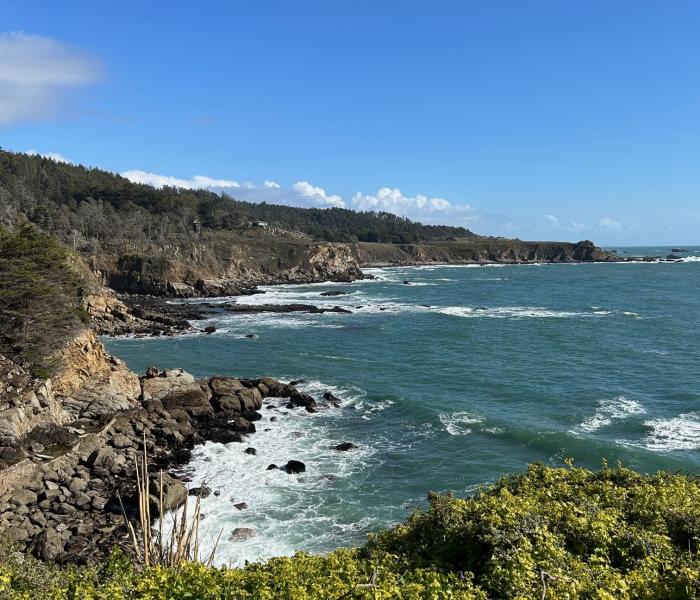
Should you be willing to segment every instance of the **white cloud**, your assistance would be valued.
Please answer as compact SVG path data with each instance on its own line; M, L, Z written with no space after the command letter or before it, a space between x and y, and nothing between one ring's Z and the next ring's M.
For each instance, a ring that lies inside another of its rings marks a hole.
M183 179L151 173L139 170L131 170L120 173L124 177L135 183L147 184L157 188L165 186L189 189L205 189L218 188L219 190L238 189L242 187L236 180L216 179L205 176L197 175L189 179Z
M373 195L368 195L357 192L353 197L353 205L362 210L371 210L384 211L405 216L418 212L425 212L444 211L456 208L447 200L437 197L429 197L421 194L411 197L403 195L399 188L382 187ZM461 205L461 209L469 209L468 205Z
M290 188L285 188L275 181L265 180L261 186L248 181L241 183L235 180L217 179L206 176L199 175L186 179L137 170L129 170L120 174L132 182L150 185L157 188L167 186L188 189L204 189L220 193L224 192L232 194L236 199L253 202L264 202L304 207L344 207L345 203L341 196L327 193L325 189L305 181L298 181Z
M558 227L559 225L559 220L556 216L549 214L544 215L544 217L550 226L554 227Z
M120 174L133 182L160 187L167 186L191 189L205 189L219 193L228 193L238 200L252 202L263 202L307 208L329 208L334 207L345 208L347 204L340 195L330 193L324 188L304 180L297 181L289 188L271 180L265 180L260 186L249 182L241 183L235 180L217 179L201 175L186 179L152 173L139 170L130 170ZM443 198L418 194L414 196L404 196L398 188L382 187L374 194L363 194L359 192L353 196L351 207L357 210L368 210L388 212L426 223L472 226L477 225L490 228L501 228L503 218L482 213L466 204L455 204Z
M603 229L610 230L620 230L622 226L619 222L607 216L602 218L598 222L598 226Z
M74 164L73 162L57 152L41 153L36 150L32 149L27 151L27 155L36 155L62 163Z
M101 69L95 60L82 52L54 39L35 35L28 35L22 32L0 33L0 126L12 124L23 121L50 118L60 106L67 90L96 82L101 76Z
M330 195L326 193L325 189L313 185L306 181L298 181L293 186L293 190L294 190L303 196L322 206L324 205L343 208L345 207L345 203L339 195Z

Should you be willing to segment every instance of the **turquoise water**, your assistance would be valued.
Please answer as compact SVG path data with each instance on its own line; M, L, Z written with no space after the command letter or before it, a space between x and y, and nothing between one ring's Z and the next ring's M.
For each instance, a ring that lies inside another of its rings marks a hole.
M378 280L344 284L269 287L265 295L240 298L241 303L301 302L350 308L354 314L226 315L205 323L217 325L217 334L164 339L106 339L109 349L139 372L152 363L162 368L178 366L200 376L219 374L307 379L306 390L318 396L328 389L346 401L344 407L313 415L270 408L248 443L258 449L257 457L242 453L246 445L205 444L194 453L195 482L205 481L221 495L204 500L205 529L211 536L224 529L219 561L234 562L302 550L320 551L363 542L368 532L402 519L412 507L424 505L428 490L466 492L537 461L559 466L567 456L582 465L597 468L604 457L647 472L665 468L700 471L700 248L691 248L684 263L543 265L470 267L458 266L370 269ZM264 469L270 462L283 463L292 457L307 463L307 473L296 477ZM225 533L235 527L256 527L259 536L245 543L227 542ZM358 451L339 453L329 447L345 440L359 445ZM669 249L625 249L631 253L668 255ZM319 293L335 288L350 294L323 298ZM238 512L231 503L245 500L250 508ZM257 334L255 341L243 338L246 333Z

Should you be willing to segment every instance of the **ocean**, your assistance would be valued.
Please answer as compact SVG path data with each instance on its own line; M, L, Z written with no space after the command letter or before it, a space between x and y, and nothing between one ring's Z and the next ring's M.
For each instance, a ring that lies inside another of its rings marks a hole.
M366 269L376 279L356 282L263 287L265 294L235 298L244 303L304 303L347 308L353 314L232 314L198 323L218 327L213 335L195 334L172 338L104 339L109 351L140 373L153 363L160 368L182 367L197 376L226 375L306 380L300 387L317 398L329 390L343 401L342 406L313 414L284 408L284 401L273 401L247 443L225 445L208 443L194 450L191 486L203 482L217 492L202 501L204 545L223 531L216 562L229 565L301 551L321 552L365 542L367 534L400 521L416 507L425 506L428 490L468 494L506 474L520 472L534 460L557 466L570 457L579 465L598 469L603 458L647 473L660 469L700 471L700 247L689 247L680 263L555 264L549 265L434 266ZM270 463L283 464L290 459L303 460L308 470L299 476L265 469ZM228 541L229 532L237 527L255 527L258 536L244 542ZM669 254L669 248L619 248L620 255ZM356 444L358 449L340 453L332 447L344 441ZM343 296L320 296L330 290L344 291ZM243 452L250 445L258 450L255 456ZM238 502L248 503L243 511L233 507Z

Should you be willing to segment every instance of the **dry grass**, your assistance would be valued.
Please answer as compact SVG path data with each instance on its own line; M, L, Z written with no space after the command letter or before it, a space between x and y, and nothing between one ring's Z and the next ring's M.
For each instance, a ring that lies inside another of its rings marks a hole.
M173 524L169 531L164 531L164 514L167 509L164 500L163 472L159 471L158 520L157 528L153 527L152 522L150 504L148 458L145 436L144 436L142 456L134 456L136 467L136 477L139 511L139 526L137 530L129 519L122 503L122 510L133 548L138 560L143 567L156 566L164 566L177 568L186 563L199 562L207 566L212 566L221 533L220 531L210 552L205 556L201 556L199 525L201 518L201 493L196 497L192 520L188 519L189 511L189 496L186 496L179 518L173 518Z

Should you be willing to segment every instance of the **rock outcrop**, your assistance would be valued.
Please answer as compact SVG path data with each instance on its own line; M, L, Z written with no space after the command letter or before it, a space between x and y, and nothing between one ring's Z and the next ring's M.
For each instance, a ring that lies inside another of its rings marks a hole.
M54 561L91 562L105 556L116 543L129 549L121 506L131 518L138 514L134 462L145 444L153 476L149 488L152 516L159 510L160 482L155 473L163 468L163 496L166 509L174 509L184 502L188 492L186 485L166 471L189 461L192 446L207 440L229 443L242 442L255 431L254 422L267 397L282 398L292 406L314 411L315 400L292 386L271 378L243 379L216 376L200 381L181 369L159 371L152 367L140 378L128 370L123 362L107 355L101 344L89 330L82 333L64 347L59 356L64 366L56 376L45 381L33 379L19 367L0 357L0 366L7 367L0 416L0 534L9 537L42 559ZM286 468L289 473L303 471L303 463L289 461ZM241 540L250 536L250 532L241 533Z
M386 244L358 243L354 253L362 265L384 264L390 265L433 264L447 264L451 263L478 264L498 263L517 264L538 262L555 263L586 262L615 262L621 259L613 253L606 252L588 240L575 243L559 242L536 242L513 239L481 237L477 236L469 239L446 241L439 241L411 244Z

